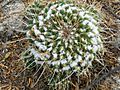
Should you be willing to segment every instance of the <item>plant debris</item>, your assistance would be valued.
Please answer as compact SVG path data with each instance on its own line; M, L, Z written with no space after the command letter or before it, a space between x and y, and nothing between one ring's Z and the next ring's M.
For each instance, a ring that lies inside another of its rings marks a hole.
M49 70L45 71L41 79L38 79L42 71L42 69L39 69L40 67L35 68L32 70L25 69L24 64L21 59L20 57L21 53L25 51L29 44L27 39L25 39L25 26L23 20L23 13L26 7L31 4L34 0L0 0L0 90L48 90L48 86L46 84L47 78L49 75ZM100 34L104 35L106 38L104 44L105 50L103 58L103 60L105 67L96 62L93 62L95 66L94 67L87 76L80 76L80 82L77 87L72 86L71 90L77 90L79 86L80 90L108 90L119 90L120 88L120 62L118 59L120 56L120 46L119 42L120 38L119 36L120 28L120 0L80 0L79 4L80 3L86 3L90 6L92 2L93 3L99 4L99 8L101 11L102 16L104 17L102 22L101 24L104 28L104 32ZM38 83L32 89L32 87L36 82L38 80ZM73 79L73 83L74 85L74 81ZM52 0L50 1L55 1L53 0Z

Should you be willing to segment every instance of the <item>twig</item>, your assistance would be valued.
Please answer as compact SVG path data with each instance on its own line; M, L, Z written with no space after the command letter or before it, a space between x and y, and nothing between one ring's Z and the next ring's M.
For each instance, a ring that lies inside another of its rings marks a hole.
M45 72L46 68L47 67L45 67L40 75L35 83L31 88L35 87L35 86L39 81L44 72Z
M25 40L29 39L31 38L24 38L17 40L13 41L9 41L5 43L3 43L3 46L7 46L6 45L14 43Z
M116 71L120 71L120 66L119 66L117 67L116 67L107 73L103 74L103 76L97 79L92 81L92 82L89 86L84 89L85 90L90 90L93 86L97 85L100 81L107 79L105 78L108 77L112 74L118 72Z
M103 8L109 12L109 13L115 17L120 20L120 17L118 15L114 14L113 10L105 4L104 4ZM112 10L112 11L111 12L111 10Z
M4 5L0 5L2 6L2 8L9 4L10 3L14 1L15 0L8 0L8 3L7 1Z

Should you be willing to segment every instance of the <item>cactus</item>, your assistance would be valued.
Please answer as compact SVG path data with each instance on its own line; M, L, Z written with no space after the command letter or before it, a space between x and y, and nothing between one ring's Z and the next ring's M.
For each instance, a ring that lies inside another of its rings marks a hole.
M63 0L59 1L51 2L47 4L40 2L35 2L34 4L27 8L26 14L28 19L28 27L27 25L28 30L26 34L30 39L30 44L29 51L23 56L26 56L25 61L27 66L31 66L36 64L38 65L42 63L43 61L48 66L53 74L48 78L49 84L49 85L56 86L60 84L64 87L68 85L70 76L74 74L79 75L84 73L89 70L87 69L91 67L92 67L92 61L96 60L97 56L97 55L103 48L102 43L102 39L100 33L101 29L99 25L100 19L100 17L96 10L93 7L89 8L83 7L79 5L69 1L61 1ZM31 65L31 62L35 62L33 63Z

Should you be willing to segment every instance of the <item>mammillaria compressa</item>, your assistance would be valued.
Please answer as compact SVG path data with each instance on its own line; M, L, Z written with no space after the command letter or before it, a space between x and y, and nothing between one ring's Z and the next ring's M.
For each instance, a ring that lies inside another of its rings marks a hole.
M31 29L27 31L27 35L30 39L31 44L29 50L29 54L27 55L32 55L32 59L28 59L28 61L27 62L31 60L35 62L36 64L40 64L43 62L48 65L50 69L58 75L58 76L52 75L57 78L53 81L56 83L61 82L59 81L65 80L66 77L73 74L74 73L84 73L88 68L92 66L92 61L96 59L97 57L97 53L102 50L102 42L100 33L99 20L99 16L94 8L87 8L87 9L71 2L67 1L54 1L56 2L51 2L46 5L39 3L35 2L34 5L30 6L27 11L27 14L30 19L28 21L28 28ZM50 81L51 77L49 80L51 83L52 81L53 80Z

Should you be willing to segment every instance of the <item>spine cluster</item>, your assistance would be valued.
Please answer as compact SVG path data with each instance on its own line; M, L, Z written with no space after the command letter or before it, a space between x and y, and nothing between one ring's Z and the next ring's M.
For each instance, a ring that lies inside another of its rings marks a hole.
M31 40L30 41L31 45L30 46L28 55L32 55L32 61L36 63L37 64L41 62L45 62L53 72L58 73L64 77L59 79L55 81L58 82L74 72L76 73L80 73L84 71L86 70L84 69L91 67L92 65L92 61L96 59L97 57L97 53L102 50L102 42L101 38L100 31L101 30L98 24L99 20L99 18L96 11L92 8L88 10L87 10L83 7L78 6L73 4L74 3L69 3L61 1L62 2L52 2L47 5L40 5L37 3L32 6L35 6L30 8L33 8L27 11L28 16L31 16L29 22L28 22L30 30L27 31L27 38L28 36ZM29 58L27 62L29 62Z

